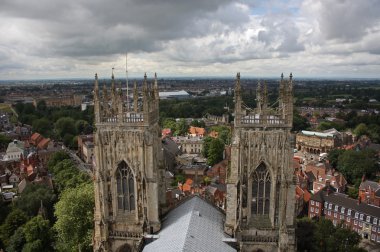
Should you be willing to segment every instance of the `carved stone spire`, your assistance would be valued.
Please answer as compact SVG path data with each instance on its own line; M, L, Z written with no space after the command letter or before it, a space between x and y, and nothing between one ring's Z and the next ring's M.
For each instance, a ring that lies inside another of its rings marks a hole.
M289 85L288 85L290 93L291 91L292 93L293 87L293 77L292 73L290 73L289 81ZM289 94L291 95L293 94Z
M95 76L94 91L94 99L98 100L99 96L99 91L98 76L96 72Z
M157 77L157 73L155 73L154 78L154 98L158 100L159 98L159 93L158 84Z
M124 101L123 97L122 86L121 82L119 82L119 86L117 91L116 104L118 114L119 122L123 122L124 108Z
M238 72L236 76L235 89L235 95L234 93L235 99L235 124L238 123L240 123L241 117L241 109L242 104L241 93L240 74L240 72Z
M292 125L293 115L293 84L292 80L293 76L292 73L290 73L289 80L287 83L286 92L286 112L287 121L289 125Z
M96 122L100 122L100 106L99 95L99 91L98 76L96 72L95 76L94 91L94 106L95 120Z
M257 104L256 106L259 112L261 113L262 109L262 102L263 104L262 99L263 99L262 94L262 89L260 81L258 81L256 92L256 104Z
M237 95L241 95L241 91L240 76L240 72L238 72L236 76L235 91L235 96Z
M107 91L106 83L104 82L103 86L102 97L103 111L102 111L107 117L109 113L109 99Z
M286 97L285 82L283 78L284 76L282 72L281 77L279 88L279 111L283 111L284 109L284 104Z
M114 101L116 93L115 80L113 70L112 68L112 72L111 87L111 96L113 97L111 97L113 101Z
M264 87L262 91L263 95L262 94L263 105L263 109L266 109L268 106L268 95L267 84L265 80L264 82Z
M147 80L147 76L145 72L144 76L143 87L143 111L144 113L148 113L149 111L149 90Z
M146 72L144 75L143 86L143 91L145 94L148 90L147 76Z

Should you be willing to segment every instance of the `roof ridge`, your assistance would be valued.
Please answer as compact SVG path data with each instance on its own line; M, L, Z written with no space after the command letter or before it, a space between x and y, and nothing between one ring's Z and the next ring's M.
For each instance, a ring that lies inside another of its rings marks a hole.
M191 214L191 215L188 222L190 224L186 226L188 227L187 228L184 241L183 247L183 251L187 251L185 249L188 242L188 238L190 238L189 236L189 232L191 227L190 223L192 223L192 219L194 218L194 213L196 204L195 200L191 202L191 208L189 210L189 214ZM194 196L190 198L192 199L195 198L200 198L195 195Z

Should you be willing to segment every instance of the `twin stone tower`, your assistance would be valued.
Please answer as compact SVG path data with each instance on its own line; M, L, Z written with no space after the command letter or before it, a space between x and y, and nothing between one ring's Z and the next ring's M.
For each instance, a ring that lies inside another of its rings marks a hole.
M166 188L161 141L161 132L159 124L159 93L156 74L150 86L145 74L141 92L143 100L139 100L139 91L135 83L133 90L133 102L129 102L121 88L116 88L113 74L111 82L111 91L104 86L100 95L98 79L96 74L94 92L94 105L96 132L95 137L95 166L94 170L95 196L95 214L94 251L138 251L142 249L144 236L158 232L161 227L161 217L167 210L165 195ZM293 90L292 75L286 80L281 76L279 89L278 106L274 108L268 104L267 85L257 84L256 109L249 109L243 103L239 72L236 77L234 123L231 145L231 160L227 172L226 218L224 224L224 232L236 239L236 247L241 251L295 251L295 185L293 165L293 137L291 132L293 116Z

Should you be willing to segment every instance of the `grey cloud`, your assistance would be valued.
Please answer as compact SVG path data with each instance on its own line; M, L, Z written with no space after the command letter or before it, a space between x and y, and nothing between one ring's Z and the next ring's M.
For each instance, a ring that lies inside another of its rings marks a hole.
M298 38L300 33L293 20L286 15L282 14L276 15L269 15L265 16L261 23L265 30L260 30L258 34L258 40L264 43L270 49L268 50L277 51L283 53L289 53L296 52L304 50L304 46L299 42L298 43Z
M349 0L325 0L320 2L321 8L319 14L319 23L322 34L328 39L335 39L343 41L343 42L360 40L363 36L371 32L374 27L380 23L380 1L376 0L367 0L363 1Z
M220 27L237 27L241 24L248 21L248 14L235 7L232 0L202 0L180 1L169 0L149 1L145 0L113 1L90 0L62 1L40 0L37 5L32 1L23 1L19 0L9 1L0 1L1 8L0 13L3 17L30 19L34 21L38 21L39 31L43 30L44 46L34 53L41 53L52 57L57 56L76 56L105 55L122 53L127 50L131 52L147 52L158 51L162 49L162 44L171 40L204 36L218 27L212 24L222 24ZM229 6L229 12L223 7ZM33 30L34 26L28 28Z
M11 55L15 53L15 52L9 48L0 46L0 72L4 72L4 71L21 69L26 67L26 64L21 62L15 61L13 60L14 56Z

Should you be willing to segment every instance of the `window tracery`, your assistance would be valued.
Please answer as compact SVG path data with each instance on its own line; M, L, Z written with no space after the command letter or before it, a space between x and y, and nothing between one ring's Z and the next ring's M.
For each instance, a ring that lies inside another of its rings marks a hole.
M261 163L257 169L253 173L251 177L252 184L251 193L252 191L251 210L251 215L269 215L270 204L271 184L271 179L269 171L265 165L265 164Z
M123 161L118 165L118 167L116 173L117 187L118 209L120 210L127 211L131 211L135 210L135 196L134 181L134 177L132 171L128 165Z

